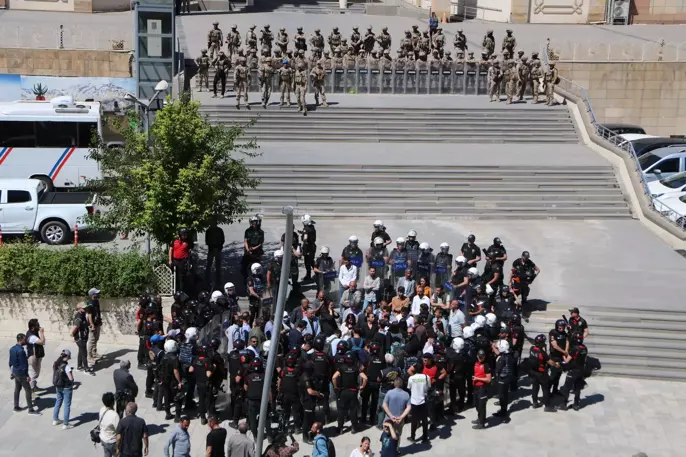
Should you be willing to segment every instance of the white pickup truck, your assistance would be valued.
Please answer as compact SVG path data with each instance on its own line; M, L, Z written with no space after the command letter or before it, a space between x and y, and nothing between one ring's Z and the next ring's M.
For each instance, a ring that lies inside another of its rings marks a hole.
M20 234L29 233L38 235L43 242L53 245L62 244L68 242L76 226L81 230L86 228L85 219L87 213L92 214L94 207L95 196L88 192L46 192L46 183L37 179L0 179L0 228L3 234Z

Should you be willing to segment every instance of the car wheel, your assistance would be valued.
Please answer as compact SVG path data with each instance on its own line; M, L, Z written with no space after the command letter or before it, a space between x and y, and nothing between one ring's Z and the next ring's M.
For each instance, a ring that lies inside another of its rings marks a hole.
M682 217L681 216L678 220L677 218L676 224L683 229L686 229L686 218Z
M68 227L63 223L59 221L51 221L43 225L41 229L41 238L46 244L53 245L57 245L66 243L69 233Z

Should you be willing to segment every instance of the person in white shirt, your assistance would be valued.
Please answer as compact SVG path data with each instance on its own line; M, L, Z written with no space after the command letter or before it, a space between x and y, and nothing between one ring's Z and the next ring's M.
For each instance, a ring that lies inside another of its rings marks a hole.
M416 294L412 300L411 311L411 315L415 316L415 317L419 315L421 311L421 305L425 303L430 310L431 303L430 300L424 293L423 287L418 286L416 289Z
M428 442L428 412L426 400L431 384L430 378L424 374L418 372L408 378L408 388L410 392L411 416L412 414L410 441L412 442L416 441L415 434L421 420L423 430L422 441Z
M370 437L364 436L361 440L360 447L356 448L351 452L350 457L372 457L373 454L370 447Z
M358 270L356 266L351 264L349 257L344 257L343 262L340 268L338 277L339 281L339 302L343 294L348 288L351 281L356 281L357 279Z
M99 412L99 421L100 431L99 435L103 449L104 457L112 457L116 456L116 430L120 419L118 413L114 410L115 400L115 395L111 392L106 392L102 397L102 401L104 405Z
M466 320L464 313L459 309L459 302L456 300L452 300L450 304L450 312L448 318L449 333L452 338L463 337L463 328L465 324Z

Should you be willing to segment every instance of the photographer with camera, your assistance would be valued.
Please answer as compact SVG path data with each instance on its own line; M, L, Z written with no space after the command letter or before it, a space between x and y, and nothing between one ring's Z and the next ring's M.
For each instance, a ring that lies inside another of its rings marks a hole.
M121 419L126 406L130 402L135 402L135 399L138 393L138 387L133 377L129 372L131 365L130 360L122 360L120 363L120 367L113 372L113 378L115 389L116 411Z
M299 444L292 435L290 435L291 445L286 445L286 435L282 433L275 435L271 445L266 449L263 455L266 457L288 457L292 456L299 451Z

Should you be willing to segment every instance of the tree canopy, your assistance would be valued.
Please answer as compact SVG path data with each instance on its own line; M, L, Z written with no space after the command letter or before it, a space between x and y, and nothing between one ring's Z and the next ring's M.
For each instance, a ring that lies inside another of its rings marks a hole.
M204 231L215 221L219 224L232 224L249 211L245 191L256 187L258 180L251 177L245 158L256 155L256 145L252 142L240 141L244 132L243 126L210 125L200 112L198 103L186 100L171 101L162 109L156 112L155 120L150 127L150 142L136 127L136 113L129 113L114 126L124 137L123 147L108 148L99 136L88 155L99 162L102 178L88 182L89 186L98 190L99 204L104 207L103 213L91 219L92 226L137 235L149 234L153 240L164 245L172 242L179 227L185 227L192 231Z

